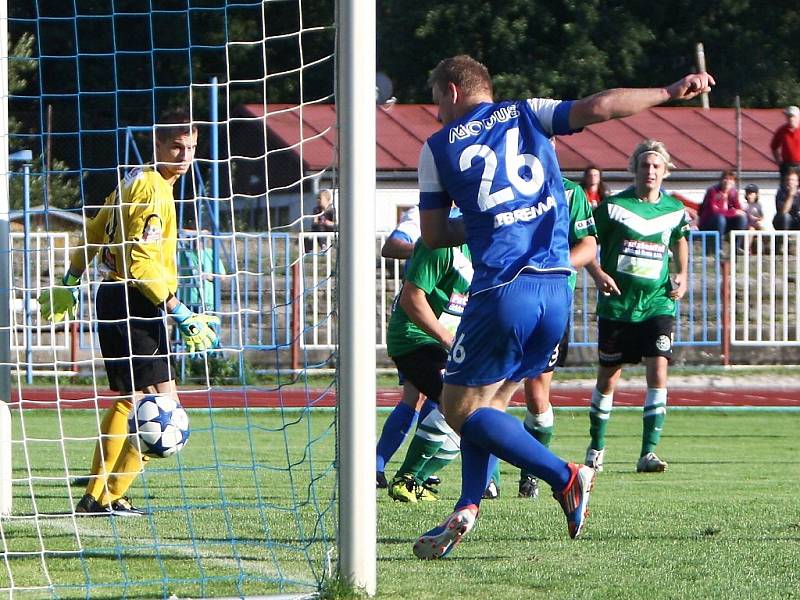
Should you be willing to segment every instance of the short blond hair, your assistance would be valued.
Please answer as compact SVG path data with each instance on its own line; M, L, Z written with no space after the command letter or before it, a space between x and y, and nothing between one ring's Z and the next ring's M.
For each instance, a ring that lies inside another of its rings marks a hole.
M431 88L436 87L443 91L447 89L448 84L452 83L462 90L465 94L469 96L481 93L487 93L491 95L493 91L491 77L487 68L480 62L467 55L459 55L441 60L431 73L428 82Z
M656 154L663 160L666 166L666 172L665 176L669 174L671 168L674 168L674 164L672 164L670 154L663 142L651 139L647 139L639 143L633 151L630 158L628 168L630 172L635 173L639 163L639 159L646 154Z

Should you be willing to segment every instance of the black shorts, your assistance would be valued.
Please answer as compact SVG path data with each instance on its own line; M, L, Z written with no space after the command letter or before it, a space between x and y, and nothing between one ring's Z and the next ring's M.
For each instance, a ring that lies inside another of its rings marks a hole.
M548 363L544 370L541 372L546 373L554 371L556 367L563 367L566 363L569 347L569 341L571 326L571 322L568 322L563 336L554 350Z
M443 386L443 377L442 372L446 365L448 354L446 350L437 344L429 344L420 347L409 353L403 355L391 357L398 369L404 376L410 382L431 401L439 402Z
M98 335L109 384L111 390L126 393L142 390L148 386L174 379L174 371L169 358L169 339L162 312L135 287L120 283L103 282L99 287L96 298L96 317L98 321Z
M675 320L673 316L659 316L640 322L633 323L610 320L602 318L598 318L598 354L599 364L605 366L616 366L623 363L636 364L640 362L643 357L653 357L660 356L671 360L672 352L673 332Z

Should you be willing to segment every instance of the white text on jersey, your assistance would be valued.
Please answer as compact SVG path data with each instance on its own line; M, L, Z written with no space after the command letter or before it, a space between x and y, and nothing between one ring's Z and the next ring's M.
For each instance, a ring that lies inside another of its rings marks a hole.
M502 226L509 225L519 221L527 222L535 219L556 206L556 199L552 196L548 196L545 202L539 202L538 205L521 208L513 211L496 214L494 228L496 229Z
M451 144L459 140L463 140L473 136L478 135L481 131L491 129L495 124L509 121L518 118L519 114L515 105L501 107L495 111L486 119L476 120L458 126L451 129L449 133L449 143Z

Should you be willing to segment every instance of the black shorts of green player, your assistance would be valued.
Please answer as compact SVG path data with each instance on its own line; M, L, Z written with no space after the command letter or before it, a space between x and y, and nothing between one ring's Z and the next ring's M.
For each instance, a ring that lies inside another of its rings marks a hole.
M616 366L624 363L631 364L638 364L643 357L664 357L671 361L672 355L672 341L675 322L674 316L661 315L639 322L627 322L611 320L602 318L598 318L598 354L600 366Z
M106 369L110 389L125 394L157 384L173 380L175 372L169 357L169 339L162 312L134 286L123 283L103 281L99 286L96 298L96 311L99 342Z
M391 357L398 369L404 376L410 382L431 401L438 403L443 389L443 383L442 370L446 367L447 357L447 351L441 346L437 344L427 344L418 347L411 352L398 356Z
M560 368L565 366L569 348L569 340L571 328L571 318L567 324L563 336L554 350L550 360L547 366L542 372L545 373L553 372L557 366Z

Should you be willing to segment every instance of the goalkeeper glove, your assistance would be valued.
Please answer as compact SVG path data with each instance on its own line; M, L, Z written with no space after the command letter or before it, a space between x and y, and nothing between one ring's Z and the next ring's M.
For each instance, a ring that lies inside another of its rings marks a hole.
M181 303L169 312L177 324L182 338L189 353L201 352L209 349L218 347L219 343L218 337L211 325L219 325L221 320L217 317L194 313L185 304Z
M68 318L73 319L76 317L76 306L78 301L79 287L80 279L75 277L68 272L63 277L61 286L54 286L47 290L43 291L37 299L40 307L40 313L43 320L58 323Z

